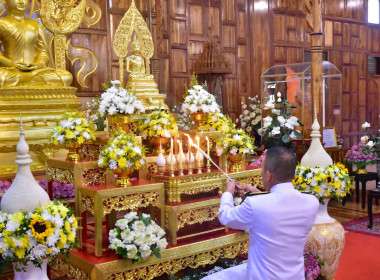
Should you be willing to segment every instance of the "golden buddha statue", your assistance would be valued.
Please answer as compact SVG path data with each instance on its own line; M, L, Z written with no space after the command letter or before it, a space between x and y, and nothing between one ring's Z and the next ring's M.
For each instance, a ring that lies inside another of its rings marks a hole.
M124 60L126 60L126 64L125 68L129 75L126 87L129 91L134 93L138 99L142 102L146 110L151 110L159 108L168 108L164 101L167 95L159 93L158 87L153 75L150 74L150 58L152 57L154 50L153 38L145 21L141 14L136 7L134 0L132 0L131 4L121 21L116 31L113 42L114 50L119 59L119 77L123 85L124 83ZM129 51L128 48L131 41L131 54L127 56Z
M34 87L48 86L49 88L54 87L66 87L71 85L72 81L72 75L68 71L55 69L48 67L49 60L49 56L44 29L37 21L27 18L24 15L28 8L28 0L6 0L6 6L8 10L8 15L0 19L0 40L3 47L3 51L0 55L0 87L4 88L17 86Z
M127 56L126 70L129 74L130 72L130 77L133 76L137 76L141 77L142 76L146 76L146 71L144 58L140 55L140 46L138 42L134 40L131 45L131 49L132 55L128 57Z

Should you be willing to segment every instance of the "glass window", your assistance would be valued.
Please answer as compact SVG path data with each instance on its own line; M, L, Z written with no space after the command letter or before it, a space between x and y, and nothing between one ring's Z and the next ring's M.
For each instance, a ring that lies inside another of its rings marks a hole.
M380 16L379 14L380 10L379 4L379 0L368 0L368 22L370 23L379 24Z

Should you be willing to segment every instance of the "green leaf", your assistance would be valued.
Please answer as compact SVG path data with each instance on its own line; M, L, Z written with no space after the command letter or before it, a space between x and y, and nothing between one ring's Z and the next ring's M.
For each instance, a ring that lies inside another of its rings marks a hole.
M285 143L287 143L291 141L291 139L289 135L287 134L286 134L282 136L282 141Z
M299 139L303 137L302 136L298 131L294 130L294 134L298 140Z

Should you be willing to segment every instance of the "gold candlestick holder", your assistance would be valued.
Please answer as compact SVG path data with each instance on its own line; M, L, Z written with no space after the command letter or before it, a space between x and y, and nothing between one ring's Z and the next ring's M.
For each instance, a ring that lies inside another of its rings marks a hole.
M207 164L206 165L207 169L207 173L210 173L211 171L211 165L209 160L207 160Z
M188 174L191 175L193 174L193 165L189 160L188 165Z
M165 169L165 165L163 166L157 166L157 171L160 175L164 175Z

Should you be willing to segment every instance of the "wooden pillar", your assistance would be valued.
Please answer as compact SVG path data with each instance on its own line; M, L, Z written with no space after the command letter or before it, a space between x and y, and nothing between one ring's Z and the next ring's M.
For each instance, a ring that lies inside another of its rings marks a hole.
M310 31L311 41L311 88L313 109L314 117L317 116L319 124L322 126L323 125L322 118L323 106L322 102L323 84L322 52L322 48L324 35L322 31L322 21L321 0L304 0L306 11L306 28ZM322 136L323 129L321 133Z

